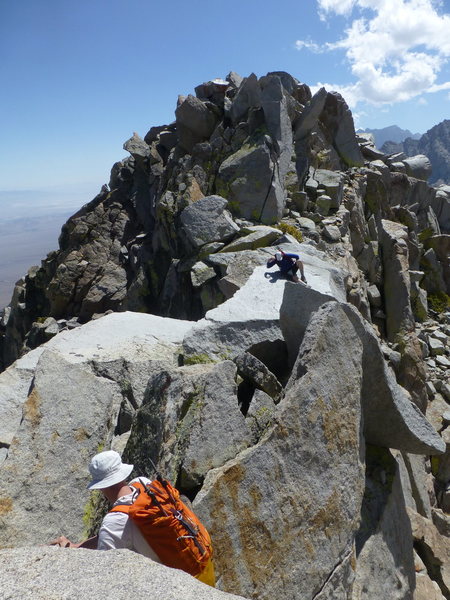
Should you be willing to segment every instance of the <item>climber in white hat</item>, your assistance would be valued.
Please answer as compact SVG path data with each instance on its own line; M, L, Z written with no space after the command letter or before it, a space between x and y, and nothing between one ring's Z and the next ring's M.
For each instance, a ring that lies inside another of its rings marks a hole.
M49 543L61 547L80 548L78 547L103 550L126 548L153 559L157 562L161 562L156 554L147 542L134 522L124 512L109 512L103 519L98 535L79 543L73 543L63 535ZM90 460L89 471L92 478L87 487L91 490L100 490L112 506L116 504L125 505L132 504L136 491L128 485L127 480L133 469L133 465L123 463L119 454L109 449L96 455ZM151 480L141 476L139 480L145 483L151 483ZM138 480L133 478L130 484Z

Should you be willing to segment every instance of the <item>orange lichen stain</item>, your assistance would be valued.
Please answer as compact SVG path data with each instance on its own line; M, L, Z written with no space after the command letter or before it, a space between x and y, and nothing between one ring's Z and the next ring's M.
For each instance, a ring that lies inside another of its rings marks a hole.
M318 397L314 403L309 409L307 417L309 422L315 426L320 420L329 453L337 453L340 455L346 452L351 452L357 450L359 446L358 424L356 410L350 410L347 402L332 397L325 401L322 397Z
M326 403L323 398L319 396L316 399L314 403L310 405L308 410L307 417L308 421L313 425L315 425L319 419L327 409Z
M227 486L229 469L212 490L211 499L211 510L212 524L210 530L211 537L213 541L216 558L216 576L222 578L225 589L234 593L238 593L240 588L240 583L237 569L239 564L239 556L236 552L232 537L229 532L230 525L228 517L230 513L229 508L225 506L225 499L228 499ZM234 476L231 472L231 482Z
M196 179L194 178L193 178L188 187L187 191L189 195L191 202L195 202L205 197Z
M23 406L23 415L24 419L28 421L33 427L37 427L41 421L42 415L40 411L41 399L38 392L34 387Z
M82 427L80 427L74 431L74 436L75 440L80 442L85 440L89 438L90 436L86 430Z
M334 398L331 398L331 405L328 410L324 412L323 419L323 430L327 445L329 451L340 455L357 451L359 447L359 428L356 411L350 411L348 405L343 404Z
M331 539L333 534L339 534L342 528L342 519L341 504L342 500L340 492L335 489L329 496L325 505L317 511L311 520L313 527L324 532L328 539Z
M13 502L11 498L7 497L3 497L1 498L0 499L0 515L4 515L12 511L13 507Z
M301 545L312 562L316 559L316 553L315 548L313 543L308 537L304 531L303 531L298 534L299 541L300 540L301 541Z
M258 508L259 504L263 498L262 494L260 490L257 486L252 486L249 491L249 497L252 499L254 507L256 510Z
M51 435L50 437L50 441L53 443L55 442L61 437L58 431L54 431Z

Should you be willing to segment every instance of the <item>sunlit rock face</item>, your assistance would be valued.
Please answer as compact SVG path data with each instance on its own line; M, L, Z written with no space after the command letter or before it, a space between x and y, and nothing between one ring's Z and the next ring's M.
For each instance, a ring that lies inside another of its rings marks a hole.
M131 156L113 165L109 185L67 221L60 236L60 248L20 280L0 322L0 547L39 545L62 533L77 539L96 532L104 508L86 491L88 459L99 450L113 448L135 466L134 475L154 476L153 462L191 501L213 537L219 589L244 597L261 599L335 600L424 599L447 597L447 563L450 454L448 284L448 189L433 189L425 182L428 166L425 157L388 156L374 147L371 138L355 135L352 116L342 96L321 89L313 96L308 87L285 72L243 78L235 74L198 85L194 95L178 98L174 123L153 127L144 137L134 134L123 146ZM269 262L279 250L293 255L307 282L297 282ZM154 573L155 588L183 585L184 593L203 597L199 591L160 571ZM4 555L26 580L27 562L18 548ZM83 564L85 553L55 552L55 566L64 555L76 571ZM92 562L115 568L115 553L93 554ZM142 559L136 556L128 565L140 578ZM42 580L38 591L45 597L47 583ZM52 557L41 550L40 565Z

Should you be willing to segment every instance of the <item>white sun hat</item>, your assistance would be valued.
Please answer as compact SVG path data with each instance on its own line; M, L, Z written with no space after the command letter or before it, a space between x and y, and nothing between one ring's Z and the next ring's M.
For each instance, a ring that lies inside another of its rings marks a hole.
M92 480L87 487L89 489L103 489L120 482L125 481L135 466L123 463L121 457L117 452L110 450L99 453L92 458L89 466L89 470L92 477Z

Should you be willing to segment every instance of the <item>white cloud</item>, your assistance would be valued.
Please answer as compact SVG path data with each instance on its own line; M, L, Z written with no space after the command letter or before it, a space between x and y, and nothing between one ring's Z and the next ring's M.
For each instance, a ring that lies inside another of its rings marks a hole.
M431 93L450 88L450 82L438 83L436 79L450 58L450 14L438 13L439 4L433 0L343 0L317 0L320 18L326 18L334 14L350 17L356 14L340 40L322 46L323 50L343 50L350 65L355 82L347 85L325 85L329 89L337 89L352 107L361 101L367 101L376 104L389 104L410 99L425 93ZM296 46L312 49L318 44L298 41Z
M307 49L315 53L320 53L325 51L327 49L309 40L298 40L295 42L295 46L298 50Z
M417 102L419 105L423 106L428 105L428 102L425 98L421 97L420 97Z
M355 0L318 0L319 9L319 13L322 19L326 18L327 13L332 12L341 15L345 15L350 14L355 4Z

